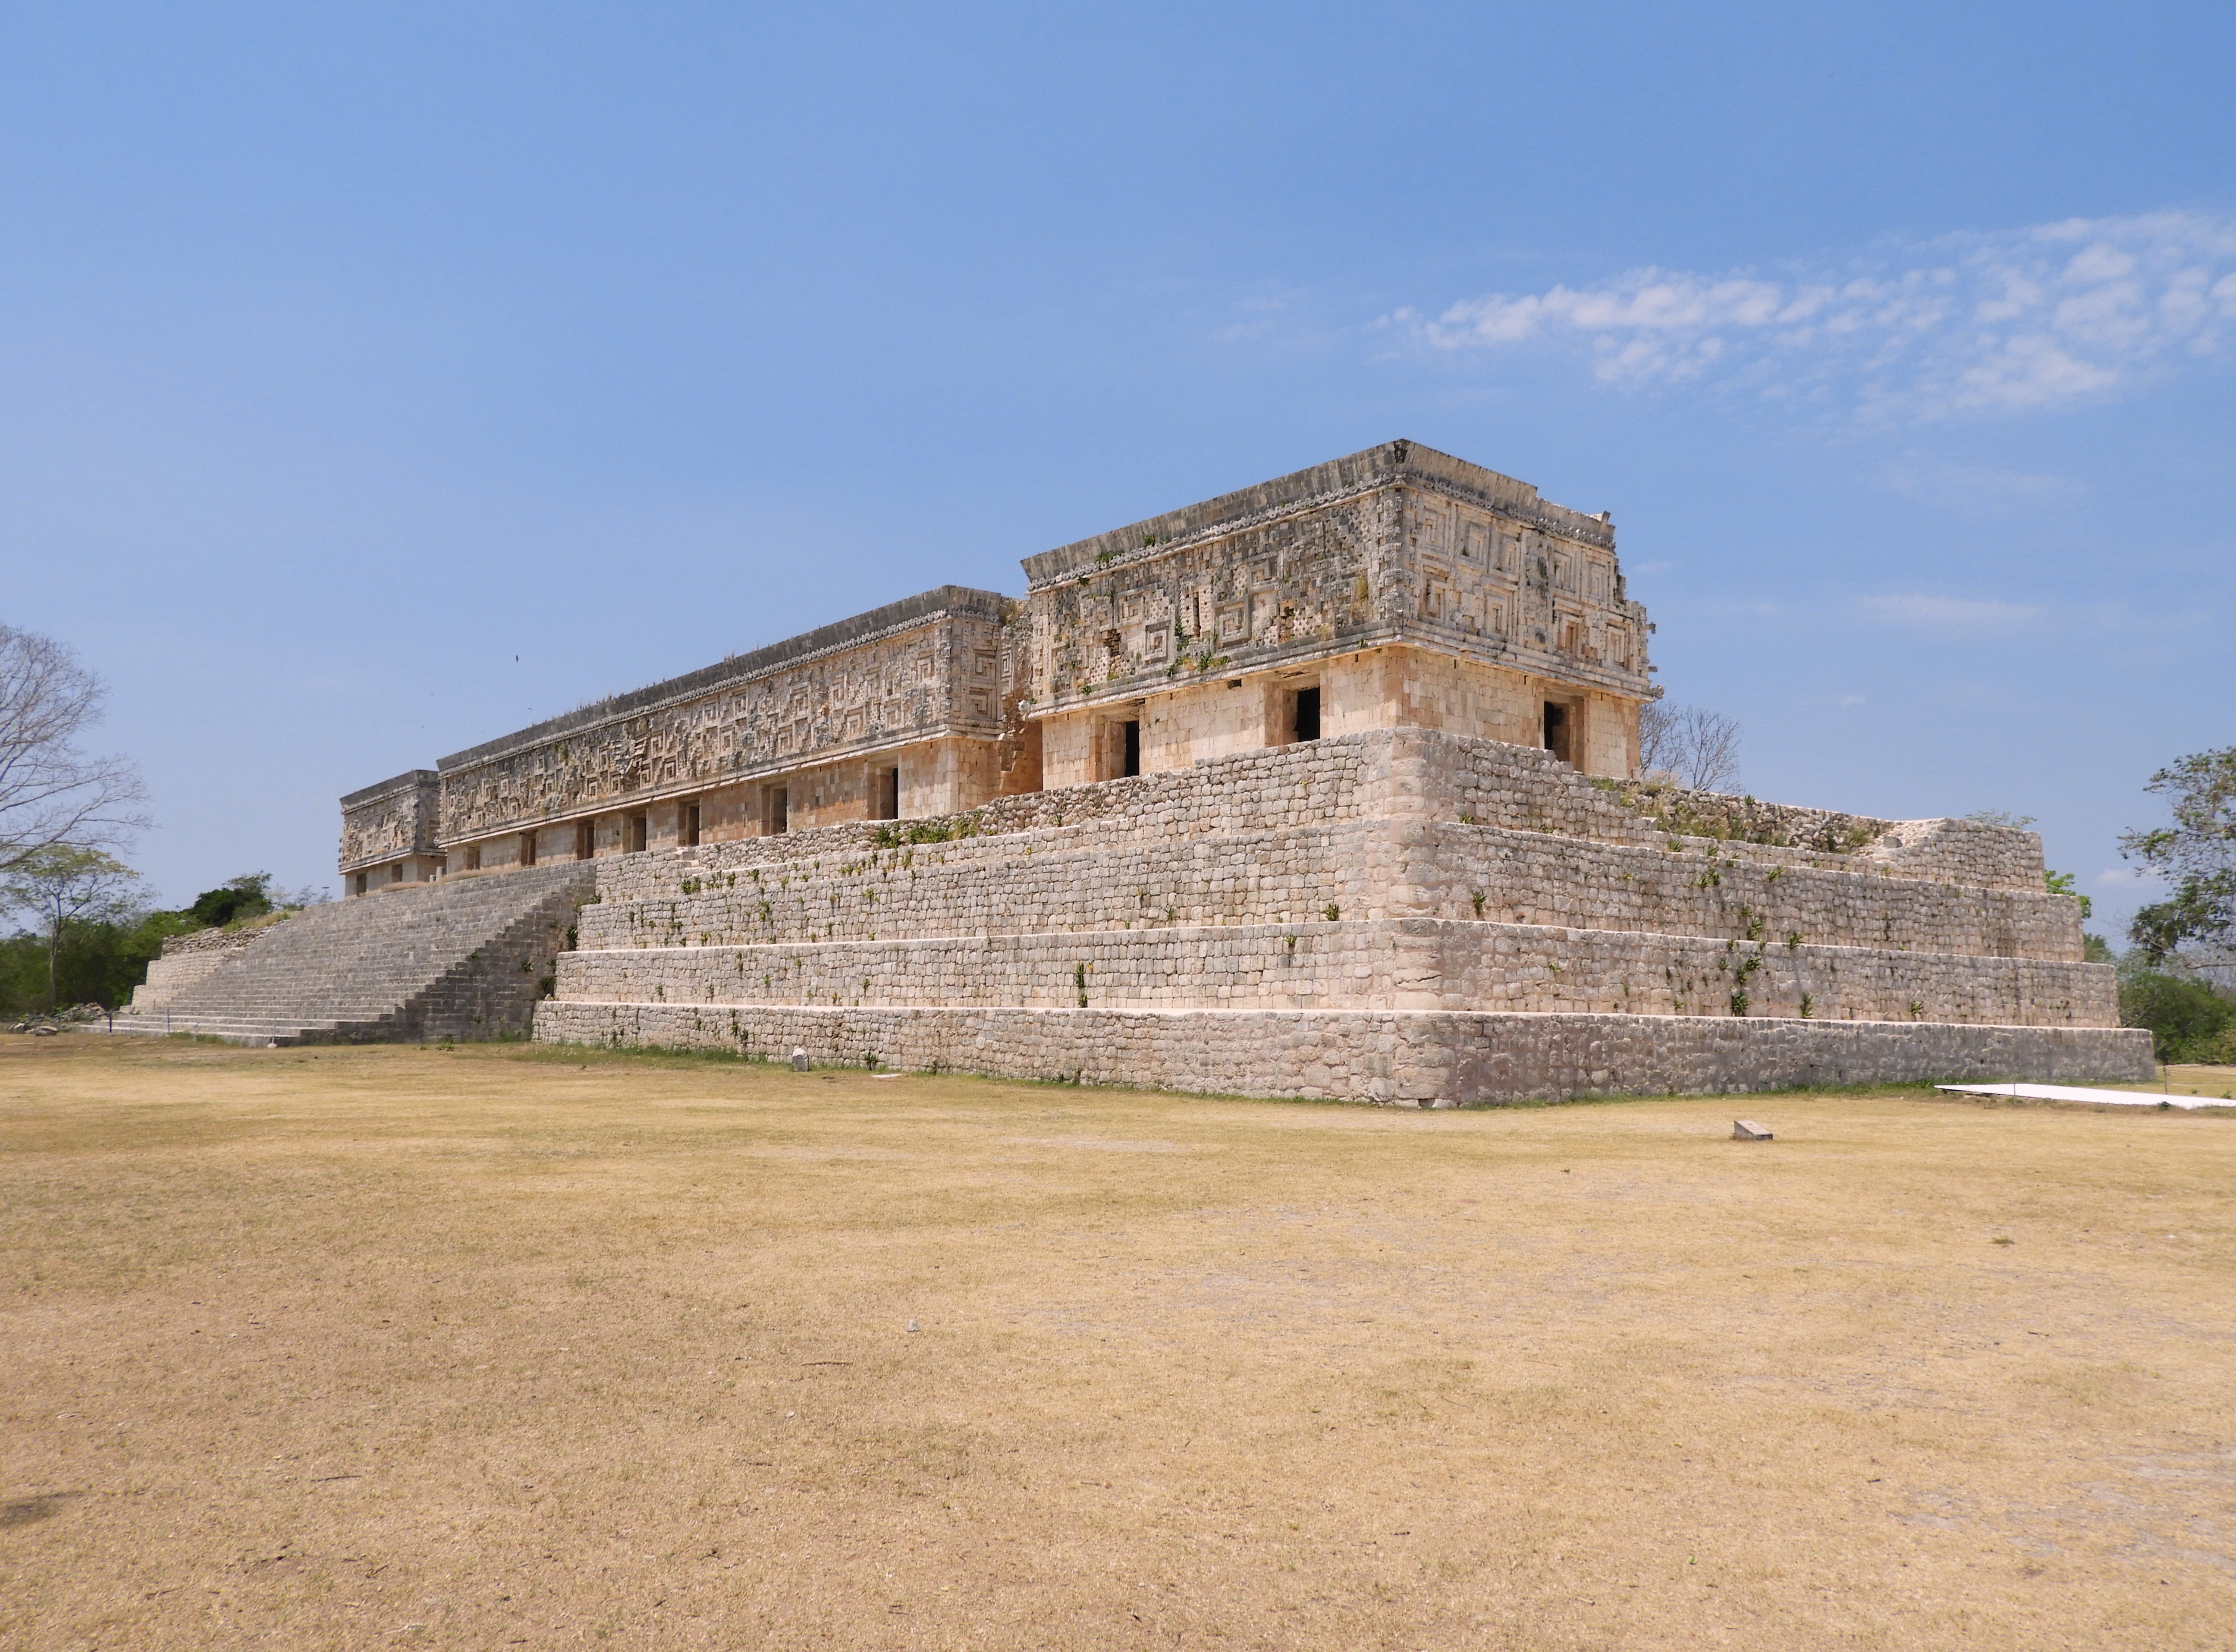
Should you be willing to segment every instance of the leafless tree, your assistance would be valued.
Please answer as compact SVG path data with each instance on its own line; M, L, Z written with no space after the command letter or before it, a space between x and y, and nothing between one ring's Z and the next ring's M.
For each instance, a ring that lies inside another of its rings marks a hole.
M1706 708L1655 701L1641 707L1640 729L1641 772L1645 780L1705 791L1729 790L1739 785L1740 727L1733 718Z
M88 755L76 741L102 714L102 686L62 645L49 637L0 624L0 874L9 873L57 845L87 848L113 844L150 824L141 808L147 796L135 765L123 757Z

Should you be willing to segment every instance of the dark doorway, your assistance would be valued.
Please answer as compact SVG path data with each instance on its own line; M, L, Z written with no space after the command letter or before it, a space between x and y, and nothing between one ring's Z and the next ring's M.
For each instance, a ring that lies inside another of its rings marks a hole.
M1548 701L1543 705L1543 744L1545 748L1561 760L1573 765L1571 748L1571 721L1568 708L1562 704Z
M575 857L577 860L587 860L595 857L595 822L589 819L576 822Z
M871 818L878 820L898 819L898 790L899 773L898 767L872 769L871 775Z
M625 816L624 845L625 851L630 852L642 852L646 848L648 833L648 819L643 813Z
M355 894L361 896L368 893L368 874L359 872L355 878Z
M1138 776L1141 773L1141 725L1138 720L1122 722L1123 745L1121 774L1126 777Z
M766 832L770 835L783 834L788 832L788 788L770 788L767 798Z
M519 863L522 866L534 866L536 863L536 833L530 831L522 834L520 841Z
M1316 686L1298 690L1295 694L1292 735L1293 740L1299 741L1316 740L1321 735L1321 689Z
M695 802L687 802L678 805L678 846L695 846L700 842L700 806Z

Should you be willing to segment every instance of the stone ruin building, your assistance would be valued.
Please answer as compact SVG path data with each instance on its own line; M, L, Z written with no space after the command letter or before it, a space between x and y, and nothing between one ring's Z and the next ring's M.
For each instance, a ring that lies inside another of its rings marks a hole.
M1639 775L1639 708L1654 697L1645 610L1627 596L1609 519L1555 506L1513 479L1402 440L1025 559L1023 597L948 585L481 744L342 799L345 900L246 936L186 937L153 968L133 1023L265 1041L498 1037L726 1050L760 1056L1240 1093L1448 1105L1531 1098L1961 1077L2114 1079L2148 1073L2148 1035L2118 1028L2111 969L2083 963L2076 902L2048 892L2034 834L1951 819L1897 822L1676 789Z

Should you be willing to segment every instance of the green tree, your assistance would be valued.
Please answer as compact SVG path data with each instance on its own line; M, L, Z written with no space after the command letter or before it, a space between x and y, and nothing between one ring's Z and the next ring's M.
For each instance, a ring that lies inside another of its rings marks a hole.
M235 921L263 916L275 910L270 872L239 875L216 888L201 894L182 914L194 920L198 927L222 927Z
M99 849L53 845L20 858L0 881L0 905L36 914L45 941L48 1006L56 1005L62 951L66 930L71 925L115 922L135 912L134 896L141 882L139 874Z
M2226 1060L2226 1036L2236 1024L2236 1003L2201 981L2141 968L2124 974L2118 987L2121 1024L2148 1029L2153 1034L2155 1056L2163 1062Z
M2143 907L2131 922L2129 936L2151 963L2161 961L2187 941L2199 940L2225 944L2236 941L2236 746L2188 755L2154 774L2146 790L2172 796L2173 826L2122 835L2121 853L2175 880L2168 899Z

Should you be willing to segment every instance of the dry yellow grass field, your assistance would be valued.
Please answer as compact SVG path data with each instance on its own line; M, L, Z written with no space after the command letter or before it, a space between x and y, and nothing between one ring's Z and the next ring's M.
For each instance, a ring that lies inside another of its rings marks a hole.
M2155 1091L2179 1096L2236 1100L2236 1066L2189 1063L2162 1064L2158 1080L2106 1087L2147 1093Z
M8 1360L0 1639L7 1647L1284 1648L2210 1648L2236 1641L2236 1116L1817 1095L1437 1114L1225 1101L515 1048L266 1051L71 1037L0 1040ZM1735 1113L1771 1124L1772 1143L1728 1140Z

